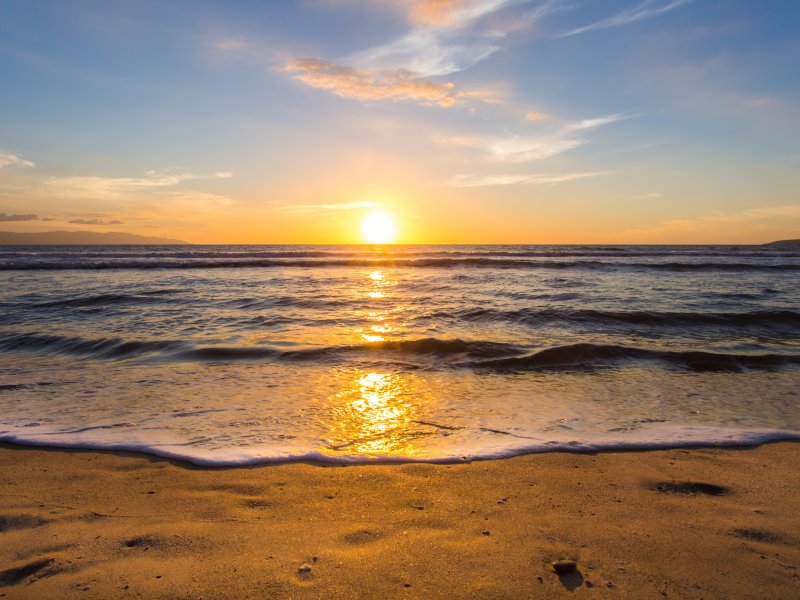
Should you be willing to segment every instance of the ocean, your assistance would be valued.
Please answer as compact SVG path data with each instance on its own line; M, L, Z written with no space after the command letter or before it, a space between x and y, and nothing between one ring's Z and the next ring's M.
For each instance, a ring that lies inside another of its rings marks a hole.
M128 246L0 247L0 441L55 447L130 450L220 467L277 461L312 460L347 463L401 461L452 462L554 450L587 451L752 444L781 439L800 439L800 249L750 246Z

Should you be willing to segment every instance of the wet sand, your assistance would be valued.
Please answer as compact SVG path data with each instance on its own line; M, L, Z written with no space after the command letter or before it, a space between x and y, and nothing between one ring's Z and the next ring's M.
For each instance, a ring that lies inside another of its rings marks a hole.
M140 455L0 446L0 598L392 598L546 598L569 597L668 598L800 598L800 443L777 443L749 449L701 449L583 455L555 453L454 465L413 464L342 467L307 464L288 464L232 469L203 469ZM558 559L576 560L577 571L557 576L549 565Z

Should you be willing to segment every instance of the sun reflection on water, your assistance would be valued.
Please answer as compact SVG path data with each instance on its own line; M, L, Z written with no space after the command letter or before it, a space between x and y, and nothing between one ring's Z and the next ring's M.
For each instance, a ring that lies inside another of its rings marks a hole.
M335 451L363 454L413 454L413 444L414 436L410 435L410 427L413 423L414 408L407 400L413 396L410 392L413 385L410 377L391 373L369 372L357 372L353 382L337 395L329 447Z
M386 341L386 336L397 329L386 321L390 312L388 309L381 311L372 311L368 313L368 320L371 324L367 327L362 327L355 329L355 333L360 334L362 340L370 343L374 343ZM387 290L393 283L382 270L375 270L367 274L367 283L368 287L365 293L366 297L372 300L379 299L386 299L390 296Z
M369 278L372 285L366 293L366 296L371 299L379 299L387 297L386 292L382 289L392 284L387 280L383 272L379 270L369 273Z

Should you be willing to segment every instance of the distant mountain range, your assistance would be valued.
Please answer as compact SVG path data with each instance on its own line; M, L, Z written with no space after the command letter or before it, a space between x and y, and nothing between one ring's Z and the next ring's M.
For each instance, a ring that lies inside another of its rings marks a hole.
M765 244L765 246L800 246L800 239L791 239L789 240L781 240L772 242Z
M0 231L0 245L189 245L184 241L175 239L146 236L120 232L110 232L60 231L29 233L21 233Z

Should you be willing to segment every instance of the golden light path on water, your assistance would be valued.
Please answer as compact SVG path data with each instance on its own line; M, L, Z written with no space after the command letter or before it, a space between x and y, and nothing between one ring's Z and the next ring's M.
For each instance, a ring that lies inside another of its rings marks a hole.
M330 448L339 452L387 455L391 454L414 455L414 440L417 436L411 433L414 423L415 408L410 401L419 402L423 394L416 379L412 375L373 371L359 371L334 398L335 406ZM375 343L387 341L387 336L398 331L389 321L391 313L399 307L384 308L379 310L370 307L364 316L370 325L354 329L354 333L359 336L362 342ZM375 270L367 274L365 296L368 303L372 300L385 300L390 298L389 290L394 284L382 270Z
M376 372L359 372L352 381L350 387L344 389L335 397L336 405L333 415L329 448L338 452L387 455L396 454L410 456L415 455L414 436L408 433L414 422L415 410L411 400L418 401L414 383L410 376L402 376L394 373Z
M386 336L396 331L396 327L392 326L388 321L390 313L397 310L396 307L388 309L378 310L369 309L365 318L371 323L367 328L361 327L355 329L355 333L360 335L361 341L368 342L381 342L386 341ZM389 289L394 283L387 278L383 271L377 270L368 273L368 287L365 293L367 301L389 299Z

